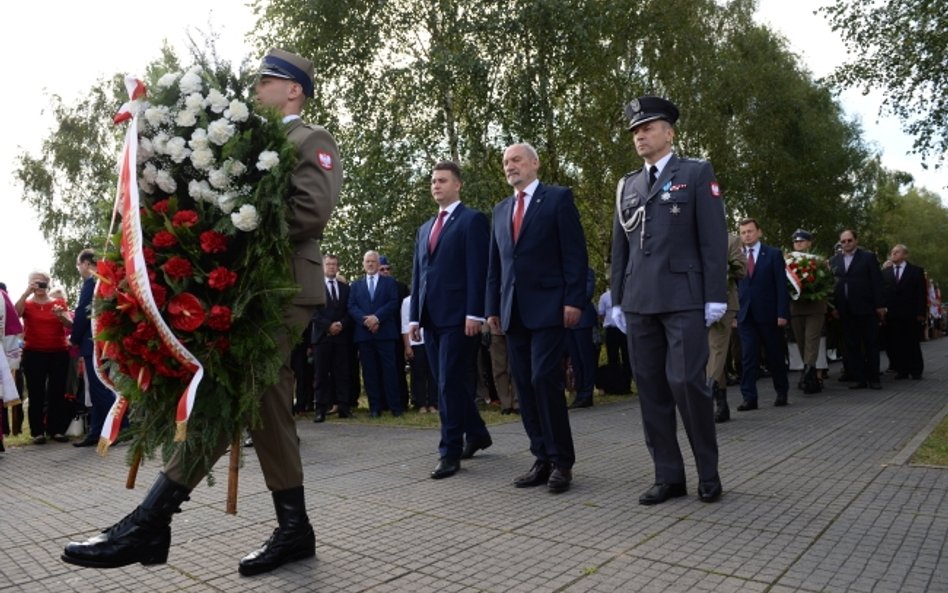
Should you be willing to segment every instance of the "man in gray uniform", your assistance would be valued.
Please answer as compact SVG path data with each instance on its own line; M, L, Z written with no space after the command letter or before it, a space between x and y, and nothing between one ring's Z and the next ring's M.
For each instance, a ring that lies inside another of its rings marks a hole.
M640 399L646 443L655 464L655 484L639 497L640 504L650 505L687 495L684 464L676 435L676 405L680 413L694 454L699 478L698 494L701 501L712 502L721 497L722 489L717 467L718 455L711 395L704 370L709 356L707 328L726 313L728 236L721 194L710 162L679 158L671 151L679 109L671 102L660 97L646 96L633 101L625 108L638 155L644 159L646 166L627 175L618 183L613 233L611 283L614 316L625 315L632 367Z

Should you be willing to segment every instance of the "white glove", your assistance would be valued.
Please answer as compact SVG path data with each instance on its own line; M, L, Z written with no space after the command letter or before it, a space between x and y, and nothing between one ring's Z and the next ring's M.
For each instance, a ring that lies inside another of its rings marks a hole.
M620 306L612 306L610 313L610 317L615 326L624 334L627 334L627 324L625 315Z
M727 310L727 303L717 303L711 302L709 303L705 303L704 313L706 325L708 328L714 323L720 320L725 314Z

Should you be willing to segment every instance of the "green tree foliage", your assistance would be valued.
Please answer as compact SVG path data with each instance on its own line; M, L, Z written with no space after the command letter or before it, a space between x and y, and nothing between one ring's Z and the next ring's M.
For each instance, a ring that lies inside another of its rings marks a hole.
M943 0L838 0L835 4L819 9L828 19L833 31L841 34L851 60L838 68L830 79L838 85L859 87L866 93L875 88L884 91L882 110L900 118L907 133L915 137L914 150L924 158L935 157L936 166L943 164L948 145L948 102L945 92L948 87L948 4Z
M508 193L499 162L504 146L515 141L529 141L541 152L541 179L573 187L583 219L593 266L600 272L606 262L616 182L624 173L641 165L621 117L623 104L635 96L650 93L669 95L682 109L678 146L683 155L709 158L714 163L733 216L757 215L772 233L784 238L797 226L833 229L858 212L871 194L859 193L858 173L867 156L858 127L846 121L827 89L814 83L772 31L753 23L754 1L742 0L721 4L708 0L633 1L555 0L516 2L511 0L359 1L340 4L331 0L255 2L259 21L254 33L259 49L279 45L311 57L317 65L317 92L309 116L332 127L339 139L348 171L343 202L325 240L326 247L341 254L344 271L357 275L362 251L376 247L395 261L397 270L408 270L415 230L433 211L426 181L432 164L443 157L457 160L465 171L464 201L487 212Z

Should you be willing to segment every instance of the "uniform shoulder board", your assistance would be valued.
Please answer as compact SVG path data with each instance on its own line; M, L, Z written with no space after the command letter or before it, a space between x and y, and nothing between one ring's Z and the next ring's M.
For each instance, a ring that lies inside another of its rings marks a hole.
M625 174L623 178L626 179L630 178L642 172L643 168L638 168L634 170L626 174Z

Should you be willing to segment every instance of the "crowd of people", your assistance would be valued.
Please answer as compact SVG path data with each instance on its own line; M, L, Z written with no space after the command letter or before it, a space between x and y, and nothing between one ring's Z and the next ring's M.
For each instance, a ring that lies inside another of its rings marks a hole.
M364 391L370 416L438 413L440 424L438 459L429 477L438 481L457 474L462 462L494 444L477 403L496 404L503 414L519 414L534 461L512 486L561 493L570 489L576 457L568 410L592 407L596 387L607 393L638 393L646 444L654 464L654 482L637 500L650 506L688 494L686 471L676 432L680 415L696 462L698 499L712 504L723 495L715 424L731 420L726 388L740 385L740 413L758 409L757 378L766 373L774 383L776 407L790 404L792 370L800 370L798 390L819 392L831 358L843 359L841 377L855 389L881 389L880 349L886 348L894 379L921 379L925 370L919 342L942 327L939 294L922 269L908 262L908 247L896 244L885 263L858 246L857 232L843 230L835 254L811 254L813 235L802 228L791 236L792 252L763 243L763 225L751 217L729 230L720 189L710 162L677 156L672 149L679 109L665 98L648 96L633 100L626 108L629 133L644 164L618 181L607 290L594 300L597 274L588 259L585 236L571 190L539 181L540 157L532 145L516 142L503 151L502 171L513 192L495 206L491 218L462 204L463 174L458 164L445 160L432 167L430 188L437 211L416 233L410 286L396 279L388 259L372 249L363 255L362 272L343 278L337 255L325 254L320 265L294 271L296 282L320 298L295 302L286 310L288 325L304 328L299 345L281 337L286 364L278 382L261 394L261 425L250 432L273 501L279 526L263 546L239 561L240 574L257 574L314 554L314 533L306 512L294 414L311 413L315 422L352 417ZM68 378L82 372L91 418L89 435L74 445L92 444L113 396L99 382L92 364L90 315L96 255L87 249L78 255L77 267L85 282L75 310L51 293L49 275L34 272L19 300L4 296L4 345L9 368L22 376L33 442L68 441ZM298 115L313 90L313 64L300 56L274 49L264 58L256 88L258 100L282 111L289 136L302 155L289 185L294 247L315 249L339 195L343 172L335 141L324 128L302 124ZM63 561L84 566L105 567L166 562L172 518L207 469L186 464L187 451L179 447L136 510L98 536L65 546ZM815 293L816 279L829 276L832 289Z

